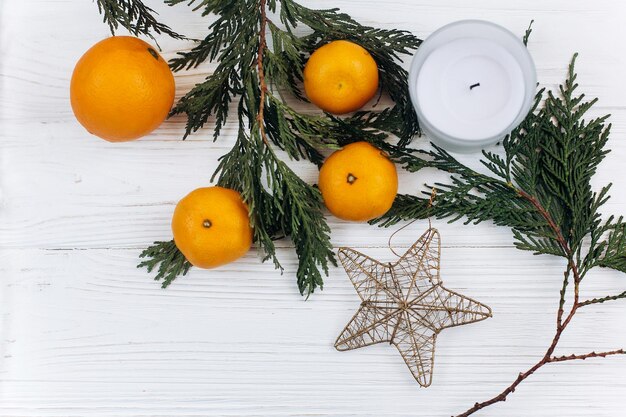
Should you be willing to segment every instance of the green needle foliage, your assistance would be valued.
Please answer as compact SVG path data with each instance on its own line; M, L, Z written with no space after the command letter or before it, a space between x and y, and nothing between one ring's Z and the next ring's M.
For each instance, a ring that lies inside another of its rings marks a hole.
M301 294L309 294L323 285L323 276L336 261L330 239L330 230L323 215L323 203L318 189L299 178L276 152L280 150L291 160L307 160L319 166L323 161L322 149L335 149L350 142L365 140L393 155L399 155L414 136L420 132L416 116L409 98L406 71L399 64L403 55L412 53L422 42L407 31L378 29L361 25L349 16L336 10L312 10L291 0L165 0L171 6L183 3L205 16L212 16L206 37L198 41L190 51L180 53L169 63L174 71L191 69L206 61L218 62L214 72L184 95L172 110L172 114L185 114L187 118L185 138L210 122L217 140L225 124L234 117L239 127L235 146L221 159L213 178L219 185L240 191L250 209L255 241L277 268L283 269L276 255L275 239L291 237L298 257L297 283ZM308 114L297 111L283 98L284 93L296 100L307 101L302 91L303 69L310 53L324 44L341 38L360 44L371 53L378 64L381 90L394 102L391 107L359 112L343 119L326 113ZM140 1L98 0L98 4L112 30L121 24L135 34L167 33L175 37L179 36L154 20L152 10L142 5ZM186 273L189 267L173 242L157 242L140 256L147 259L138 266L158 270L157 279L162 279L166 287L177 275ZM387 142L389 135L398 136L396 146Z
M177 39L183 39L185 37L175 32L168 26L158 22L156 17L157 13L151 8L145 5L140 0L96 0L98 8L103 17L103 21L107 24L113 34L120 26L125 28L131 33L136 36L143 34L147 35L154 39L153 34L165 34Z
M154 245L142 252L139 258L149 258L140 263L137 267L146 267L148 272L152 272L157 267L157 274L154 280L163 280L162 284L162 288L166 288L178 275L186 275L188 271L192 266L178 249L173 241L166 241L164 242L155 242Z

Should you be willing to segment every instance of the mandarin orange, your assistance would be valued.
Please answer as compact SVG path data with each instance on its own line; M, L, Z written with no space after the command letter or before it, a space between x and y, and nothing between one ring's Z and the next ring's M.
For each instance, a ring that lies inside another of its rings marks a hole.
M348 145L332 154L324 163L320 170L318 185L326 206L332 214L341 219L360 222L367 221L380 216L387 212L394 201L398 188L398 178L395 165L389 159L384 152L366 142L357 142Z
M128 141L147 135L159 126L166 118L173 104L175 92L175 81L167 62L147 43L137 38L128 36L114 36L98 42L83 55L77 63L72 76L70 90L71 104L76 118L89 132L99 137L112 142Z
M310 101L325 111L336 114L343 114L355 111L362 107L375 96L378 89L379 79L377 64L368 51L356 43L338 39L319 48L311 55L304 68L304 86L306 95Z
M250 224L248 208L237 191L219 186L196 189L180 200L175 209L172 221L172 228L175 244L189 262L196 267L205 268L213 268L233 261L244 255L250 248L253 237L253 232Z

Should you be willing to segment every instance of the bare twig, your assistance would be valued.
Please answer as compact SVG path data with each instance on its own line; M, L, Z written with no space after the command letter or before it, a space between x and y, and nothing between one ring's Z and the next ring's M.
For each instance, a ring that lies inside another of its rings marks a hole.
M572 360L584 360L590 358L595 358L599 357L603 358L607 356L623 354L626 354L626 352L622 348L617 350L604 352L592 352L584 354L576 355L574 354L566 356L554 356L550 358L549 362L560 362Z
M623 349L613 351L596 353L597 352L592 352L580 355L558 356L544 356L541 361L536 364L524 373L520 373L514 382L501 393L489 400L479 403L475 403L473 407L469 409L465 412L456 416L457 417L467 417L482 409L498 402L505 401L507 396L515 391L516 387L523 381L544 365L550 363L567 361L572 360L584 360L590 358L604 357L626 353ZM556 346L553 341L551 348Z
M597 298L592 299L581 302L579 304L580 307L587 306L587 305L603 303L608 301L612 301L624 298L626 298L626 291L616 295Z
M517 188L517 193L531 203L546 221L555 234L557 240L568 260L568 269L565 273L564 281L561 293L559 308L557 314L557 330L566 326L563 320L566 288L568 284L569 271L574 276L574 300L572 310L566 319L566 323L570 321L577 307L579 299L579 285L581 280L581 276L578 270L578 267L574 259L573 253L567 241L564 237L559 226L555 222L550 214L541 204L537 199L523 190Z
M507 396L515 391L516 387L539 369L548 363L613 355L618 354L624 354L624 350L600 353L593 352L583 355L553 356L562 334L575 315L580 306L590 304L595 300L579 303L579 286L581 279L572 251L562 233L559 226L555 223L550 214L536 198L521 189L517 189L517 194L529 201L546 221L552 230L568 261L567 269L564 273L564 279L562 288L560 292L560 299L557 314L557 325L555 334L550 345L540 360L525 372L519 374L513 382L499 394L484 402L479 402L457 417L467 417L482 409L498 402L506 401ZM570 273L574 276L574 298L572 306L567 316L563 319L565 312L564 306L567 286L568 286ZM614 298L608 297L606 301Z

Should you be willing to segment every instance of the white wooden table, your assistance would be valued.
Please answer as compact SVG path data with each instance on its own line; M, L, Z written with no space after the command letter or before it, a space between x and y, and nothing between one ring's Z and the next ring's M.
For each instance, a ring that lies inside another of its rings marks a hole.
M170 120L151 136L132 143L112 144L93 138L75 121L69 103L69 79L75 62L88 47L109 34L90 0L5 0L0 3L0 411L1 416L447 416L494 395L542 355L552 335L563 263L553 257L534 257L513 248L510 231L488 224L468 226L435 222L443 237L442 277L447 286L492 306L495 317L480 323L447 330L438 339L434 381L429 389L418 388L394 347L380 345L345 353L334 351L333 342L360 303L343 270L333 267L324 290L305 301L298 294L293 277L296 260L289 242L278 242L286 274L276 273L270 264L260 264L256 249L240 261L213 271L195 270L165 291L136 265L139 251L152 241L170 238L169 222L176 201L192 189L207 184L220 156L233 144L232 128L213 144L210 127L181 143L184 118ZM446 0L305 0L313 7L340 7L367 25L409 29L422 38L445 23L464 18L488 18L522 35L531 18L536 20L530 46L543 86L552 87L562 80L572 53L579 51L579 82L589 95L601 98L595 114L613 113L612 150L595 179L597 186L613 180L613 198L604 211L626 215L626 24L626 3L615 0L530 0L518 2ZM626 359L618 357L547 366L523 384L507 402L486 409L480 416L624 416L626 405ZM559 354L626 347L626 302L617 302L582 311L566 334ZM393 259L386 245L389 230L331 220L333 244L354 246L377 258ZM171 10L156 0L150 1L171 27L200 38L208 22L182 5ZM590 276L584 286L584 295L603 295L625 289L626 275L602 270ZM176 76L179 97L212 68L208 66ZM429 173L401 174L401 192L414 192L418 185L432 179ZM425 222L418 222L399 234L395 244L405 248L425 229ZM188 43L159 39L167 59ZM315 167L298 163L297 172L313 183L317 175ZM463 159L475 164L475 155Z

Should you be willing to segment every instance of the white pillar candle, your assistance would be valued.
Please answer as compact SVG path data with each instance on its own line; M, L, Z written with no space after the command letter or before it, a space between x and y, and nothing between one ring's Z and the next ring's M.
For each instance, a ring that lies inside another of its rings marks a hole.
M521 39L502 27L489 22L476 20L465 20L446 25L435 32L423 42L415 56L409 74L410 95L423 131L434 142L452 151L465 152L481 149L500 140L519 124L527 115L533 103L536 90L537 79L534 63Z

